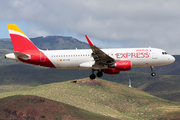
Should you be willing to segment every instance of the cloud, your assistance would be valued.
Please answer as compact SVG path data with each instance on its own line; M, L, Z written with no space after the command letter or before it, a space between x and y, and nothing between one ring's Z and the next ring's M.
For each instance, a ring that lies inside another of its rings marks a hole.
M75 34L78 38L83 38L86 33L90 38L95 38L95 43L99 41L100 47L105 47L107 42L114 44L118 44L122 47L146 47L150 46L164 49L173 54L180 54L178 45L180 42L180 6L179 8L180 1L176 0L171 1L167 0L153 0L149 1L145 0L113 0L109 1L99 0L85 0L87 1L79 0L74 1L68 0L55 0L51 1L47 0L38 0L34 1L30 0L9 0L5 1L0 1L0 20L9 21L22 21L26 22L29 29L27 35L31 37L49 35L62 35Z

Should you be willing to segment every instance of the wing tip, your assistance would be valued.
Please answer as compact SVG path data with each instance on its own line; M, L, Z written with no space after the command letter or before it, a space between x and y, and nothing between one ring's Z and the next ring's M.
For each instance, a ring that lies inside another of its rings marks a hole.
M89 39L87 35L85 35L86 38L90 46L93 46L93 44L91 40Z

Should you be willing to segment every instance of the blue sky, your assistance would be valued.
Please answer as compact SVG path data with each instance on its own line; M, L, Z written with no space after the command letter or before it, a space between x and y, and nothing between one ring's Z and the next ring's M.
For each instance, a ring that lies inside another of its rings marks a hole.
M20 22L14 21L8 21L2 20L4 21L0 20L0 27L1 25L0 30L0 39L3 38L10 38L9 33L7 28L7 24L17 24L23 31L24 32L26 33L27 31L27 24L24 22L22 22L18 21Z
M85 0L87 1L79 0L74 1L70 0L55 0L51 1L47 0L38 0L34 1L30 0L7 0L5 1L0 1L0 38L9 38L9 36L6 24L17 24L29 38L33 38L33 37L53 35L71 36L80 40L86 42L84 35L88 35L94 43L98 46L102 48L117 47L149 47L149 46L163 49L172 54L179 54L180 52L178 44L180 43L180 0L174 0L171 1L167 0L150 0L152 1L144 0L105 0Z

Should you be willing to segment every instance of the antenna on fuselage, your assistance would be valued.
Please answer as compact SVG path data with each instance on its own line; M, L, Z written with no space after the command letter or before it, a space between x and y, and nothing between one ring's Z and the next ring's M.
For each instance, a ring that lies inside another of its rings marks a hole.
M129 77L129 87L133 87L131 85L131 81Z

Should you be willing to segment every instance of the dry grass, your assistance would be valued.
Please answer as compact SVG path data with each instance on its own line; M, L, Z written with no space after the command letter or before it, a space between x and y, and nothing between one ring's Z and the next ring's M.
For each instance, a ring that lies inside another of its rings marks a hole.
M161 116L165 113L166 113L169 108L173 108L173 112L179 110L180 104L161 99L134 88L130 88L124 85L98 79L95 80L95 83L101 84L101 86L97 86L84 84L84 83L91 82L88 78L84 78L84 79L77 80L77 83L72 83L69 81L60 83L56 83L45 85L40 86L23 90L5 93L0 93L0 98L3 98L8 96L17 95L34 95L42 97L67 104L86 110L103 115L110 116L115 118L124 119L152 119L161 118Z

